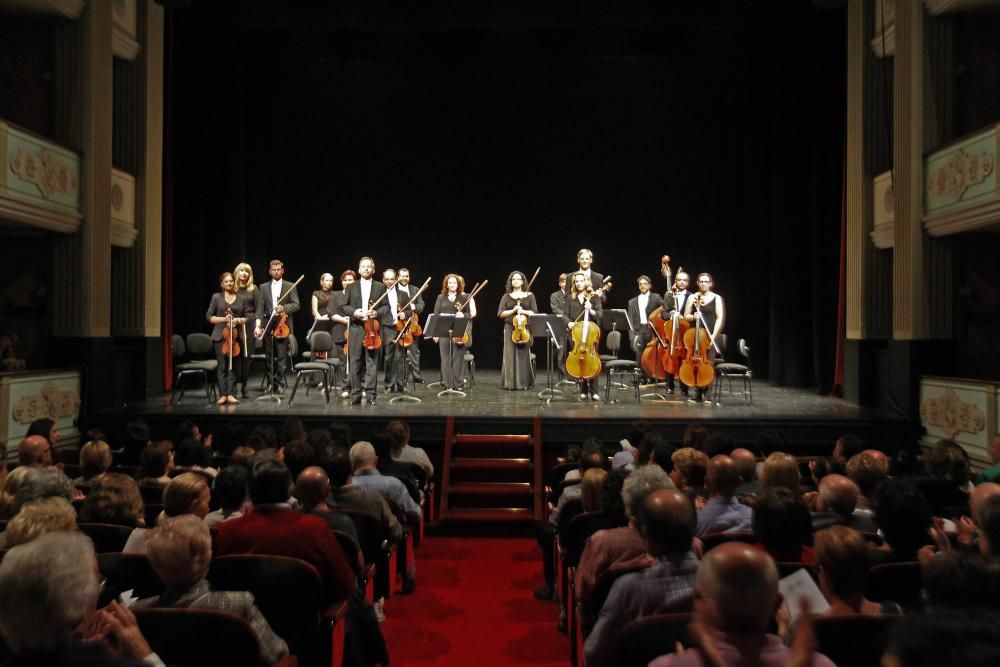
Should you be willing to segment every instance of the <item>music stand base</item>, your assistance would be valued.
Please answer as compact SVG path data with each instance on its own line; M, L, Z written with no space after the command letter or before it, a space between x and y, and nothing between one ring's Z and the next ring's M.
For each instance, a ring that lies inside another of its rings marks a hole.
M459 390L449 388L441 391L435 395L439 398L446 396L452 396L465 397L467 396L466 392Z
M667 402L671 400L668 397L662 394L654 392L640 395L640 400L653 400L661 402Z
M393 404L397 402L404 401L419 403L422 402L422 399L416 396L409 394L404 394L397 396L390 399L389 403Z

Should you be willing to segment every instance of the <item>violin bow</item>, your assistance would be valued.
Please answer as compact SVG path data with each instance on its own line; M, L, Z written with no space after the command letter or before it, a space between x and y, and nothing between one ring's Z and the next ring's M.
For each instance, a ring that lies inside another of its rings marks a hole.
M280 295L274 306L266 324L262 329L263 333L267 331L274 319L276 312L276 307L280 305L285 298L301 283L304 278L304 274L302 274L284 294Z
M468 303L488 284L488 279L482 282L481 284L477 282L472 291L469 295L466 301L461 304L457 309L458 312L461 312Z
M532 277L524 289L525 293L530 293L533 283L539 274L540 270L540 266L536 268L536 269Z
M402 309L397 309L404 311L411 306L420 295L428 286L431 280L429 275L418 291ZM402 329L393 341L394 345L401 339L406 331L406 327Z

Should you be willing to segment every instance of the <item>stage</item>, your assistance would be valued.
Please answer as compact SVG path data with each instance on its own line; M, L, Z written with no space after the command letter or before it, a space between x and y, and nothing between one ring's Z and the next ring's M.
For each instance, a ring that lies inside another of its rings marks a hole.
M169 394L90 416L93 424L115 432L128 420L140 417L150 423L154 436L170 437L180 419L192 419L207 433L219 431L224 423L237 418L250 426L260 423L276 425L289 416L300 417L309 428L340 420L351 425L355 438L367 438L372 430L392 419L404 419L412 428L412 442L440 456L446 419L453 416L456 433L518 434L531 432L536 416L540 421L544 448L555 458L568 444L577 444L590 435L613 443L627 436L630 423L639 419L651 422L671 442L679 445L685 426L694 422L729 434L737 444L751 444L763 428L779 428L787 435L790 452L799 455L827 453L840 433L854 432L871 445L890 452L910 442L909 423L899 416L800 389L773 387L759 380L753 382L753 404L743 399L741 380L733 382L733 393L724 387L719 400L692 403L675 394L664 400L635 400L634 389L611 390L612 402L580 401L574 385L561 384L556 400L539 399L538 392L545 389L545 374L539 374L540 385L528 391L506 391L499 387L499 371L479 369L466 397L436 397L437 388L418 384L414 393L422 402L389 401L400 394L378 393L376 404L353 406L337 395L327 404L321 391L300 387L293 403L289 406L290 389L277 400L262 400L253 389L249 398L234 406L209 404L201 389L186 392L181 403L171 406ZM641 394L655 392L655 386L642 387Z

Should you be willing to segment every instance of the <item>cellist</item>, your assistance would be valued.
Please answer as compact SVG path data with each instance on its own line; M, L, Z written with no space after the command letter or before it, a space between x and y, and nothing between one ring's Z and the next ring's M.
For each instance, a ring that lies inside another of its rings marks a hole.
M658 308L664 305L663 299L657 294L650 291L651 281L647 275L641 275L637 280L639 294L629 300L627 306L628 319L631 326L630 339L638 360L647 344L651 339L653 335L648 324L648 316Z
M246 341L243 335L248 314L252 314L253 310L252 305L246 296L237 292L235 280L232 273L226 272L220 276L220 292L213 294L206 313L207 322L213 325L212 339L214 343L218 363L217 376L219 392L218 404L236 404L240 402L235 396L234 384L241 375L242 360L246 354ZM225 351L227 339L230 347L236 342L241 351L237 353L232 346L232 357Z
M526 291L526 279L522 272L515 270L510 273L507 279L505 292L500 301L498 309L498 317L504 321L503 338L503 354L501 378L501 388L510 390L531 388L534 384L534 373L530 360L530 343L518 344L513 341L513 321L515 315L531 316L538 311L537 301L533 293Z
M347 287L345 304L341 307L342 314L351 318L348 330L348 355L351 385L350 396L352 405L361 405L363 389L369 404L376 402L378 349L369 349L364 346L366 330L376 329L384 318L389 307L384 297L387 289L383 283L374 279L375 263L371 257L363 257L359 262L359 279Z
M566 313L569 323L570 339L574 327L579 325L585 310L589 312L589 319L599 324L602 312L602 305L600 296L595 292L591 283L582 272L577 272L572 275L572 284L567 301L567 309ZM596 389L597 378L590 380L578 378L580 400L589 400L600 401L601 397Z
M699 273L696 280L697 291L693 297L688 299L683 316L694 325L696 319L700 316L702 320L702 325L710 334L711 340L717 340L723 330L725 322L725 312L723 298L711 290L714 284L711 274L706 273ZM696 389L694 400L701 403L708 388L704 389ZM712 361L716 354L714 345L710 345L707 354L708 361Z

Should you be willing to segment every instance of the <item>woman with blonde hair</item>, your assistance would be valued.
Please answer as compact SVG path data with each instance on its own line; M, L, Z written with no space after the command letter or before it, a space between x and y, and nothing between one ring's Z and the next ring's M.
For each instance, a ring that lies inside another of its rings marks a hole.
M105 473L94 485L80 509L79 514L80 521L86 523L104 523L135 527L145 526L145 509L137 483L133 478L121 473Z
M238 264L232 273L235 279L236 292L245 299L247 310L245 314L248 319L253 320L257 294L251 266L245 262ZM254 342L252 338L247 338L247 342L251 349L241 357L237 378L237 382L242 384L242 390L241 394L243 398L248 398L247 385L250 368L250 358L253 353Z
M101 440L87 442L80 450L79 459L82 475L74 480L74 484L91 484L99 477L108 471L112 463L112 454L109 444Z
M18 514L9 522L5 534L5 547L9 548L26 543L46 533L54 531L76 531L76 512L72 505L63 497L46 497L26 503Z

